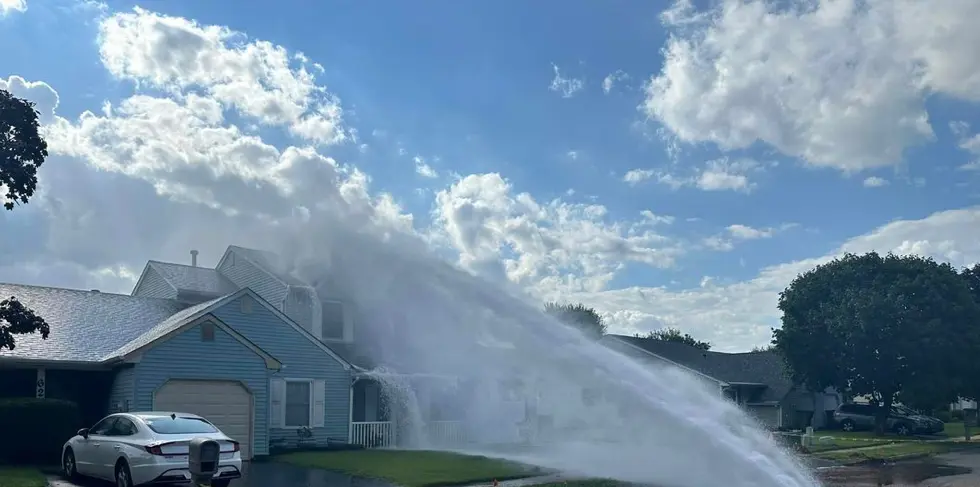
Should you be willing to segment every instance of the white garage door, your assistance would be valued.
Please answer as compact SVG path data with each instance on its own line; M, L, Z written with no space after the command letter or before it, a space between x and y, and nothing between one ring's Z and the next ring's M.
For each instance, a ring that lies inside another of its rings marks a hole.
M240 383L231 381L205 381L171 380L157 391L154 398L153 409L157 411L167 411L184 412L199 415L209 420L230 437L240 442L242 459L251 459L252 396Z

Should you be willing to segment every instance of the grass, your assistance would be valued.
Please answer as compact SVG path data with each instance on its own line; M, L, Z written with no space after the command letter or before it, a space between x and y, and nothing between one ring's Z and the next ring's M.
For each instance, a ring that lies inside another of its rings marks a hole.
M634 484L631 484L619 481L607 479L585 479L581 480L573 480L540 484L536 484L532 487L626 487Z
M382 479L406 487L433 487L477 483L528 477L544 473L539 468L512 462L480 456L463 455L445 452L394 450L354 450L342 451L297 452L277 455L274 460L304 467L330 470L355 476Z
M4 467L0 466L0 487L45 487L47 484L47 479L40 471L34 468L20 467Z
M844 464L852 464L870 461L889 461L920 456L928 456L960 450L978 448L976 444L947 442L901 442L886 444L879 446L863 448L842 449L829 451L815 452L814 456L838 462Z

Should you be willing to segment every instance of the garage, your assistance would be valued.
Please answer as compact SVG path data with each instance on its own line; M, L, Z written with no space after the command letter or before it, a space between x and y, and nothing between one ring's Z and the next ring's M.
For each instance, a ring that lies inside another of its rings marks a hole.
M234 381L169 380L154 395L153 409L157 411L167 411L184 412L199 415L209 420L230 437L240 442L242 459L251 459L253 403L252 395L241 383Z

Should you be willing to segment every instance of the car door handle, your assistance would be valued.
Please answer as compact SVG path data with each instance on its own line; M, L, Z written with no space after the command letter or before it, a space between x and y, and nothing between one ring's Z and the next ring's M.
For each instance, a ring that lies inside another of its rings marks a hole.
M92 447L96 447L96 448L100 446L102 444L94 442L92 443L91 444Z
M118 451L119 450L121 450L121 445L114 445L114 447L113 448Z

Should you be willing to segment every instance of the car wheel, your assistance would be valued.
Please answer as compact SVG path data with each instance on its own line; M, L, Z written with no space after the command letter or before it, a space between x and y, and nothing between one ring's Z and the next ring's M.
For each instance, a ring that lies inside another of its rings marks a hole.
M116 487L133 487L133 484L130 470L128 464L123 460L118 462L115 471Z
M62 464L63 468L63 473L66 478L73 481L78 479L77 467L75 457L72 449L69 448L64 451Z
M848 420L843 420L841 423L841 429L846 432L851 432L855 430L855 424L852 420L846 419Z
M899 423L895 428L895 432L900 436L908 436L911 432L910 428L905 424Z
M210 487L229 487L231 480L229 479L221 479L217 480L213 480L210 485L212 486Z

